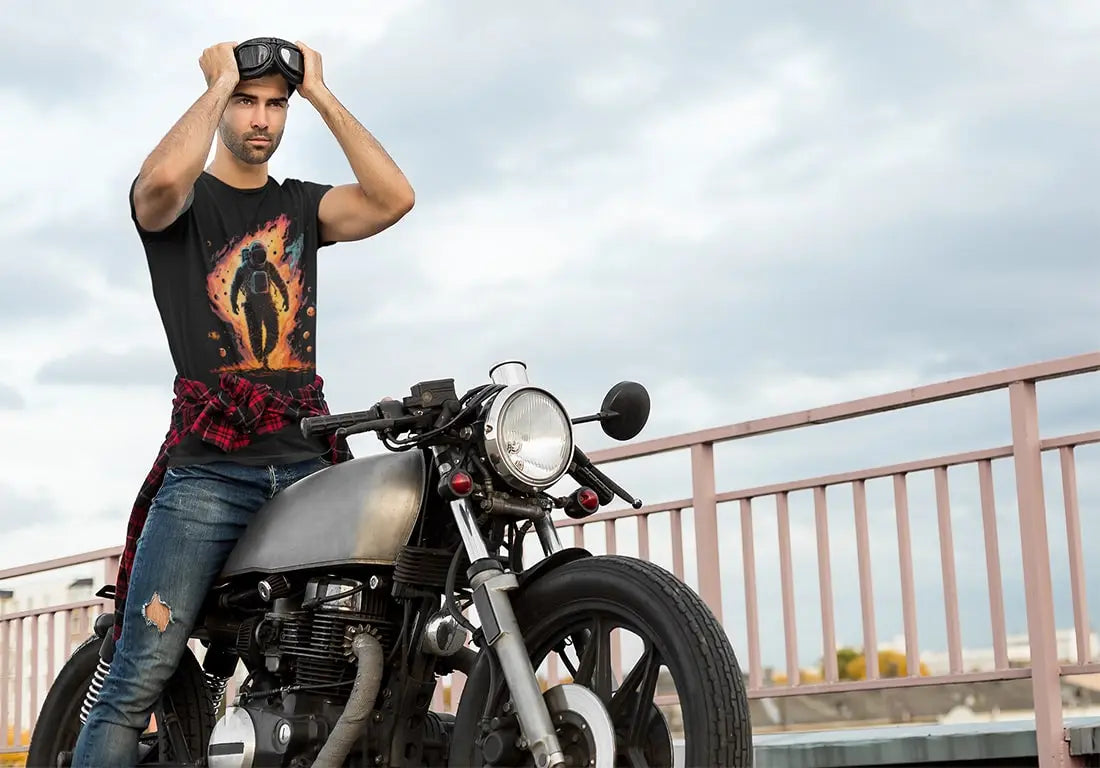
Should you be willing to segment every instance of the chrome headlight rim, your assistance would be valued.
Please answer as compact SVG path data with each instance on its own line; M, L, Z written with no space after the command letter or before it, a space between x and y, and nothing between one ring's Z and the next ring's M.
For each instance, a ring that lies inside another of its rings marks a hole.
M483 422L483 443L486 454L494 471L509 485L517 490L531 493L541 491L554 485L566 475L573 460L575 445L574 430L567 411L559 398L545 388L529 384L516 384L507 386L499 392L487 406L487 412ZM503 447L500 443L501 436L500 423L508 405L524 392L535 392L547 398L559 411L566 426L566 458L558 471L545 480L536 480L519 476L505 457Z

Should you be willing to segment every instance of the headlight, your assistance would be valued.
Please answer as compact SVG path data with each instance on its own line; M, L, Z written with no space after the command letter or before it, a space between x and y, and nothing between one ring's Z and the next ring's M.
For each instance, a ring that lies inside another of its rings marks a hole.
M544 390L524 385L510 386L499 393L491 404L484 426L486 452L496 471L510 484L517 489L530 492L547 488L555 483L566 473L573 456L573 443L572 424L563 407L554 397Z

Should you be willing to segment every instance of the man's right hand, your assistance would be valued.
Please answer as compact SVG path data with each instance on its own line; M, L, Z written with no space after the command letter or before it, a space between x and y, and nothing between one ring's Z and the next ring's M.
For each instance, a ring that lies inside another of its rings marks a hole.
M234 52L235 42L222 42L205 49L199 59L199 63L205 77L208 87L219 81L231 81L234 85L238 82L240 77Z

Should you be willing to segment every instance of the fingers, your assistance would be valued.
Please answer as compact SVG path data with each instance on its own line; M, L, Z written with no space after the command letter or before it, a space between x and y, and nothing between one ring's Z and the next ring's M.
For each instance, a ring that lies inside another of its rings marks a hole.
M305 57L310 55L315 56L319 58L320 56L317 51L312 48L303 42L298 40L294 43L301 51Z
M237 46L237 42L233 41L226 41L214 44L204 49L203 53L205 54L209 52L221 51L226 49L231 50Z

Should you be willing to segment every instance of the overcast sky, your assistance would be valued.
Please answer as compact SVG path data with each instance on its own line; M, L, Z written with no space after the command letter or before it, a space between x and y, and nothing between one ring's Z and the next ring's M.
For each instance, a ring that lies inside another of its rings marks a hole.
M479 383L494 361L518 356L577 413L595 408L609 384L628 377L645 382L655 403L647 437L766 416L984 371L1100 349L1100 262L1096 259L1100 51L1100 6L1090 3L805 3L653 2L326 2L322 11L292 3L134 7L127 3L12 5L0 33L0 225L7 234L0 255L0 435L0 568L122 543L129 507L167 429L173 372L125 196L143 158L203 89L197 58L210 43L264 35L301 39L322 52L329 87L383 143L416 187L417 206L397 227L371 240L324 250L321 260L318 360L333 410L360 409L423 378L455 377L461 389ZM1008 443L1007 398L1001 393L967 402L720 448L719 490ZM339 184L354 179L339 147L310 105L296 98L271 173ZM952 481L966 643L983 645L984 581L972 472ZM931 477L913 482L922 643L944 644ZM891 492L888 481L871 495L880 639L901 633ZM802 656L808 664L820 653L812 505L792 499ZM860 642L849 489L839 488L832 532L840 641ZM1041 388L1044 435L1097 429L1096 377ZM774 523L763 513L757 527L762 627L771 662L783 663ZM616 469L647 502L688 495L687 456L680 454ZM739 652L744 655L739 519L733 506L723 513L725 611ZM998 483L1006 590L1019 589L1019 545L1010 474ZM1096 534L1098 452L1083 448L1078 470L1087 538ZM1011 628L1024 628L1022 591L1007 594ZM1064 546L1059 502L1048 498L1053 546ZM1100 608L1100 571L1092 568L1090 602ZM607 445L595 429L582 432L585 446ZM378 450L372 438L359 438L358 453ZM1059 624L1072 619L1061 601Z

